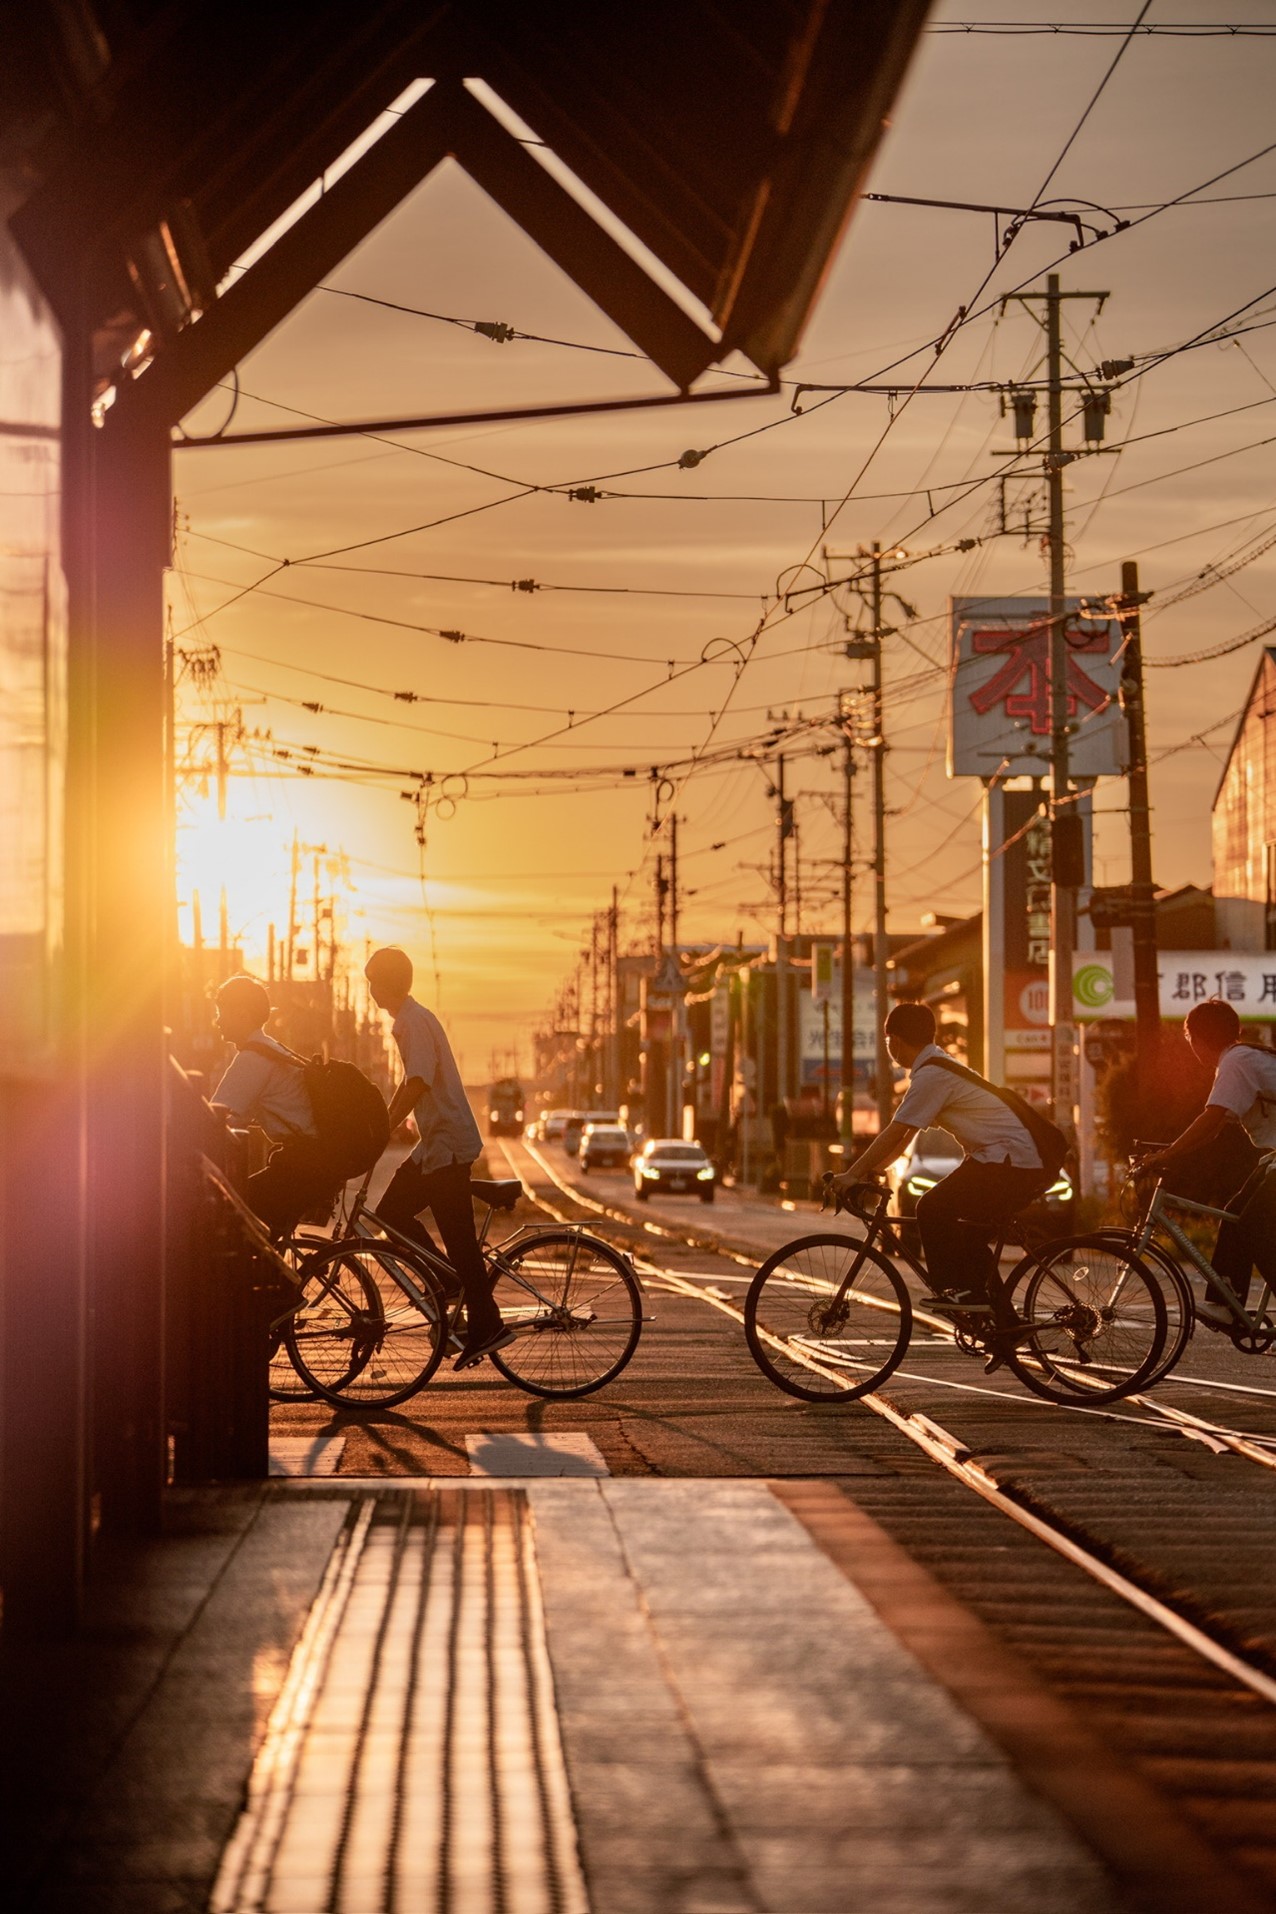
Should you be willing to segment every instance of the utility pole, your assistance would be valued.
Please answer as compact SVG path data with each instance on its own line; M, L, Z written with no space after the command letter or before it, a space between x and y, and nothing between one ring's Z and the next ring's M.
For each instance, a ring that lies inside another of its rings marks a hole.
M1154 884L1153 879L1140 608L1148 595L1140 592L1137 564L1129 560L1122 565L1122 588L1118 606L1124 638L1120 698L1128 729L1129 749L1128 785L1131 846L1131 892L1140 1123L1149 1116L1161 1030Z
M608 914L608 1094L605 1107L618 1110L623 1098L623 1087L621 1079L622 1057L621 1012L618 967L619 891L613 884L610 910Z
M870 610L872 629L871 689L874 844L874 961L876 1025L875 1050L876 1099L879 1133L890 1123L894 1108L893 1077L884 1026L887 1010L887 965L888 959L885 831L885 755L882 662L883 631L881 549L875 540L871 547L871 589Z
M672 1014L668 1058L666 1099L671 1118L665 1134L681 1134L685 1055L685 1009L680 992L675 998ZM678 832L678 817L675 809L669 814L670 844L668 877L669 885L669 914L671 959L673 971L680 974L679 941Z
M1082 828L1070 787L1068 688L1069 657L1066 630L1064 471L1074 456L1063 445L1063 392L1062 303L1070 298L1105 303L1106 293L1061 290L1058 274L1050 273L1045 292L1006 295L1025 304L1044 303L1047 359L1048 439L1044 463L1048 503L1047 540L1049 555L1049 671L1050 689L1052 900L1050 1002L1052 1037L1054 1118L1075 1137L1079 1084L1077 1031L1073 1016L1072 969L1076 939L1077 891L1084 880ZM1094 427L1095 438L1103 436L1100 421ZM1087 411L1087 437L1091 430Z
M852 937L852 903L853 899L852 848L854 752L853 737L845 700L841 700L844 759L841 1010L842 1042L840 1075L841 1103L840 1131L844 1152L849 1152L853 1133L854 1069L854 971Z
M788 930L787 841L792 832L792 800L787 798L785 790L785 756L781 753L777 759L777 776L774 794L777 801L777 897L778 923L776 953L776 1103L782 1105L788 1093L789 1075L788 960L787 940Z
M286 941L285 974L290 983L294 976L297 893L300 853L298 834L295 829L291 851L290 874L289 910Z

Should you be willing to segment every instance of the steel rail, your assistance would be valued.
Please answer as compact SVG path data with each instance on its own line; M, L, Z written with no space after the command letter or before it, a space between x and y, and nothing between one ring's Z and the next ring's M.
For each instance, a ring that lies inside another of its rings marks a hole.
M1271 1704L1276 1704L1276 1681L1109 1565L1058 1527L1029 1510L999 1485L995 1477L974 1460L962 1440L922 1413L906 1414L875 1393L859 1399L961 1483L1215 1667ZM744 1312L726 1298L715 1296L671 1271L651 1271L682 1294L703 1301L742 1325ZM563 1181L533 1146L523 1145L559 1190L592 1210L632 1223L633 1219L583 1196ZM842 1380L780 1338L766 1337L795 1361L815 1373ZM677 1232L644 1225L672 1237Z

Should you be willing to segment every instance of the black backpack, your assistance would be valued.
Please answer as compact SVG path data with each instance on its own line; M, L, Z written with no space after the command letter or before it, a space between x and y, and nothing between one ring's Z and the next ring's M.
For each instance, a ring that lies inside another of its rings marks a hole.
M259 1043L244 1046L276 1061L288 1060L302 1070L320 1141L330 1159L334 1173L345 1180L368 1173L381 1155L389 1142L388 1109L381 1092L355 1064L341 1059L325 1060L317 1055L308 1061L289 1051L281 1052Z
M1064 1165L1070 1146L1063 1131L1014 1090L994 1084L978 1073L945 1056L927 1058L924 1065L935 1065L984 1089L997 1098L1018 1118L1028 1132L1041 1159L1044 1170L1054 1177Z

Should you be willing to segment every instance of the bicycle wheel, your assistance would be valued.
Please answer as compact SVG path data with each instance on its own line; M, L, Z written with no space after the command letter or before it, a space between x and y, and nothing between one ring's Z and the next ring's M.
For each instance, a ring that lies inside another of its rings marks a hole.
M1094 1233L1135 1255L1159 1284L1166 1309L1167 1322L1165 1347L1153 1373L1146 1378L1144 1386L1150 1386L1171 1372L1183 1354L1193 1333L1195 1321L1193 1292L1184 1270L1169 1250L1155 1240L1148 1241L1141 1249L1134 1250L1128 1232L1116 1229L1102 1229Z
M747 1293L744 1308L746 1338L751 1354L767 1379L789 1394L813 1402L848 1402L864 1396L885 1381L903 1359L912 1331L912 1305L903 1278L884 1256L863 1241L832 1233L799 1238L773 1254L758 1270Z
M1104 1232L1054 1243L1023 1259L1006 1284L1006 1296L1018 1319L1031 1328L1007 1354L1008 1365L1029 1390L1053 1402L1070 1406L1115 1401L1141 1388L1156 1375L1167 1341L1167 1311L1160 1284L1140 1259Z
M322 1323L304 1317L284 1329L288 1352L301 1379L323 1400L346 1408L392 1407L408 1399L429 1381L442 1355L447 1339L446 1312L430 1274L415 1262L386 1245L357 1237L338 1244L307 1267L310 1282L328 1282L337 1302Z
M531 1395L566 1400L586 1396L615 1378L630 1360L642 1329L642 1302L638 1283L626 1258L602 1239L570 1230L548 1231L488 1253L494 1278L493 1296L508 1327L515 1330L517 1340L492 1356L493 1364L505 1378Z
M287 1315L283 1309L271 1327L270 1336L268 1389L271 1399L280 1402L312 1401L316 1399L315 1391L299 1376L291 1360L285 1335ZM325 1302L318 1285L307 1281L301 1272L305 1259L326 1248L331 1239L320 1236L297 1235L278 1245L281 1254L297 1274L302 1287L300 1309L303 1314ZM363 1306L375 1309L375 1302L365 1297Z

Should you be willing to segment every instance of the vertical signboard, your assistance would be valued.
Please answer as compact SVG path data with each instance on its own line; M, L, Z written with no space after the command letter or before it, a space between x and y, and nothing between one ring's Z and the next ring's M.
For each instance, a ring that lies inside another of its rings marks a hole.
M953 598L951 610L949 775L1000 779L1045 776L1051 760L1049 601L1023 598L991 599ZM1123 774L1128 764L1128 733L1118 702L1122 635L1116 618L1091 615L1083 600L1069 598L1064 633L1067 650L1067 709L1071 774L1075 779Z

